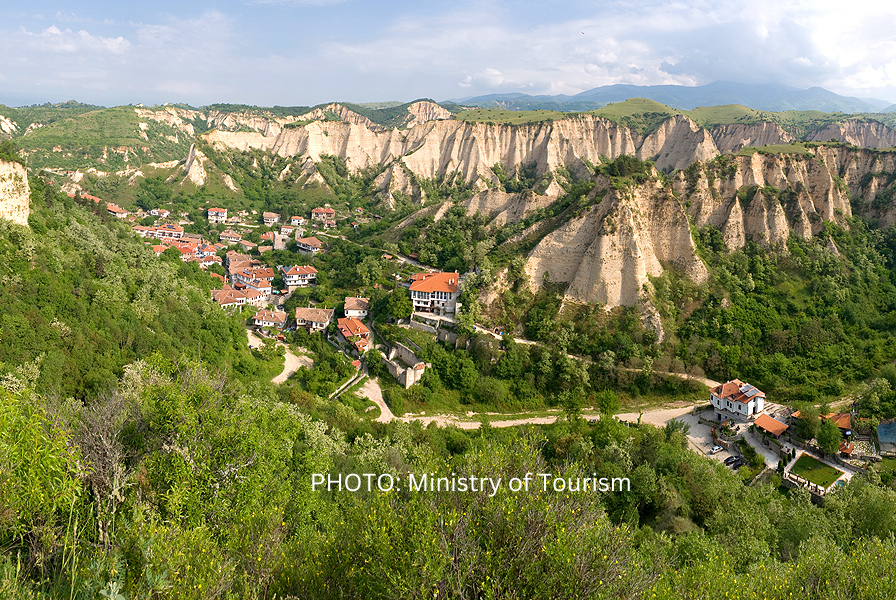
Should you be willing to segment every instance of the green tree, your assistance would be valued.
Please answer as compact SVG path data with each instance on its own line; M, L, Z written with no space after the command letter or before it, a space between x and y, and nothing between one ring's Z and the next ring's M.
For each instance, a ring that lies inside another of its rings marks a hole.
M840 431L837 425L830 419L825 418L820 421L818 428L817 439L819 448L826 454L832 455L838 452L840 443L842 438Z
M391 316L396 319L405 319L410 317L413 311L413 305L407 291L402 288L396 288L390 294L388 302L388 309Z

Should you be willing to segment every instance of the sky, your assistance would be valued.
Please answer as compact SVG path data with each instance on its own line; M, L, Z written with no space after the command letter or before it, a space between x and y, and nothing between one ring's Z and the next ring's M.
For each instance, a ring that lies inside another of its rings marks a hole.
M700 85L722 80L750 83L779 83L799 88L818 86L843 95L896 101L896 2L857 0L768 1L542 0L457 0L450 2L391 0L259 0L123 2L119 0L30 1L10 8L0 5L0 103L16 106L73 99L98 105L186 103L196 106L225 102L269 106L308 106L331 101L361 102L459 99L489 93L570 94L616 83Z

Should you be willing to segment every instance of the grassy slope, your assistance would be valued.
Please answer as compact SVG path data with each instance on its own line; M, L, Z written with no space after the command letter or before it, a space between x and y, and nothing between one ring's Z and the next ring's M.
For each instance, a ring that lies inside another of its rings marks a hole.
M531 111L514 111L503 109L478 109L460 112L456 116L457 119L474 123L492 122L494 123L515 125L553 120L565 119L568 115L562 112L541 110Z
M146 139L141 135L140 120L132 107L123 106L92 111L57 121L36 130L17 140L19 146L29 154L29 165L36 167L82 168L100 165L114 169L125 168L131 161L139 164L164 161L183 158L192 140L182 132L170 126L154 121L147 121ZM112 152L115 148L128 149L129 155L126 161L123 151L119 153Z

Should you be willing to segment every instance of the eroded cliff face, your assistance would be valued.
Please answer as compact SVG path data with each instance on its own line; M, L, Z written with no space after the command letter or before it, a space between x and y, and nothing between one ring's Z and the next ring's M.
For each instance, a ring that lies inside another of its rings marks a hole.
M808 136L808 140L822 142L835 140L847 143L863 148L890 148L896 146L896 130L876 121L867 120L851 120L839 123L832 123L814 132Z
M205 136L208 142L220 148L269 150L283 157L306 157L316 162L324 155L339 156L353 171L399 163L417 178L434 179L455 176L482 192L488 183L498 183L491 167L500 163L512 174L521 165L535 164L539 174L562 167L582 176L590 175L587 164L598 164L605 158L613 159L623 154L633 154L643 158L657 158L658 168L673 169L693 162L695 156L702 160L719 155L710 135L685 117L669 122L645 139L635 132L608 120L590 115L582 115L562 120L514 126L464 122L455 120L427 121L408 130L378 130L345 122L315 122L299 127L285 129L277 136L265 136L255 133L215 131ZM388 178L399 186L389 191L401 191L406 181L394 173Z
M0 160L0 218L7 219L26 226L28 225L28 217L30 213L29 200L30 191L26 171L22 165L16 162L8 162Z
M344 122L365 127L372 129L379 129L381 128L366 117L352 111L340 104L336 103L332 103L322 108L317 108L300 116L302 120L324 120L327 116L327 112L335 113Z
M452 118L452 114L446 109L432 102L426 101L418 101L409 105L407 109L411 119L408 123L409 127L432 120L443 120Z
M780 144L788 144L794 140L793 136L782 128L777 123L769 122L754 124L733 124L719 125L712 127L710 131L718 151L722 153L735 153L746 147L757 147Z
M468 214L479 213L486 217L493 226L502 226L508 223L518 222L537 210L548 206L557 200L557 195L538 195L531 191L515 194L511 194L495 189L489 189L476 194L464 203Z
M553 281L568 283L565 296L578 301L602 303L609 306L642 304L650 315L650 277L660 275L665 268L672 267L701 282L708 273L697 253L691 231L710 225L719 228L728 247L736 250L751 241L786 251L786 241L792 234L807 238L820 232L826 220L845 224L852 211L849 194L865 215L874 203L874 193L883 186L896 196L896 154L844 148L819 147L814 154L732 156L709 164L697 163L675 175L666 185L657 180L616 191L603 176L594 177L598 188L609 190L601 202L546 234L527 257L526 269L533 286L539 286L546 274ZM505 198L497 195L489 203L484 193L467 203L469 212L478 206L481 213L503 217L510 223L520 212L501 212ZM885 223L896 221L896 208L881 207L871 216Z
M703 263L697 256L684 207L668 188L663 188L659 182L653 182L622 192L611 189L599 203L544 237L529 254L525 269L534 287L547 276L551 281L569 283L565 294L572 299L588 302L599 302L609 307L634 305L645 298L650 276L660 276L665 266L675 266L697 281L704 281L708 273Z
M710 224L720 229L729 248L739 248L750 240L767 245L782 245L792 232L805 238L817 233L823 228L823 221L840 220L852 214L847 187L838 177L840 159L829 157L830 165L824 161L829 149L819 148L817 155L771 155L731 156L724 164L694 165L686 171L678 173L673 181L673 189L689 204L688 213L697 228Z

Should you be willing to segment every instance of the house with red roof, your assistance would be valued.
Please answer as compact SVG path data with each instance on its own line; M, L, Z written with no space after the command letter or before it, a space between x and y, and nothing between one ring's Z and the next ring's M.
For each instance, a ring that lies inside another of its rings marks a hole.
M712 406L716 409L718 420L722 421L732 414L737 417L752 419L763 413L766 394L754 386L743 382L738 379L734 379L710 389L710 399Z
M226 285L220 290L212 290L212 299L217 303L224 308L244 305L246 302L246 297L242 292Z
M269 212L265 211L262 215L264 225L271 226L279 222L280 216L278 213Z
M317 268L307 265L296 265L288 267L283 266L279 267L285 284L288 288L301 287L316 284Z
M238 242L242 239L241 234L231 230L226 230L220 234L219 238L227 242L234 243Z
M108 212L113 216L117 218L122 219L126 218L130 213L117 205L113 203L107 203L106 206Z
M418 273L412 276L412 281L409 287L414 311L430 313L441 315L454 314L456 310L457 300L459 296L459 273L454 273L438 272L434 273Z
M334 218L336 213L335 210L328 206L323 207L319 207L312 209L311 214L311 219L315 221L325 221Z
M370 332L361 321L353 317L346 317L337 320L337 325L340 335L346 343L352 344L359 354L363 354L367 350L370 343Z
M207 219L210 224L214 224L223 223L227 220L227 209L219 208L209 208L207 212Z
M155 228L155 237L159 239L165 239L180 240L184 235L184 230L181 226L169 223L159 226Z

